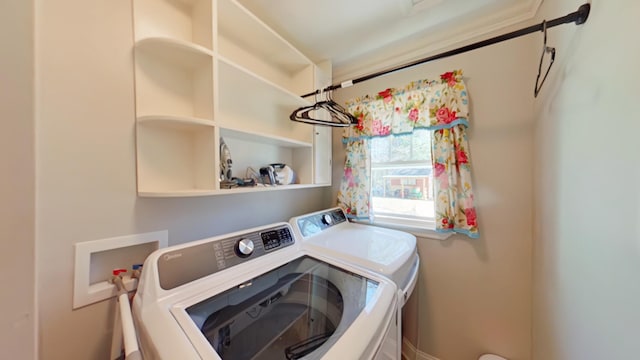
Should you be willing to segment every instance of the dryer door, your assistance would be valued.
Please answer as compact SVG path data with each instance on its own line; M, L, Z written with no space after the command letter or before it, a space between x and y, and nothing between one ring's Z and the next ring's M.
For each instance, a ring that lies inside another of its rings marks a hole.
M280 359L321 358L331 352L332 348L349 340L343 336L352 336L351 347L358 342L358 337L367 336L365 329L387 329L387 324L380 323L386 320L389 307L393 308L394 298L385 295L385 301L380 301L384 291L394 291L392 284L381 279L373 280L308 256L304 256L223 292L179 309L174 309L174 315L184 314L189 320L186 324L199 330L192 342L208 342L208 352L200 354L204 358L221 358L225 360L244 359ZM372 345L381 340L380 331L372 331L367 341L362 341L360 353L346 358L360 358ZM377 317L368 313L377 307Z

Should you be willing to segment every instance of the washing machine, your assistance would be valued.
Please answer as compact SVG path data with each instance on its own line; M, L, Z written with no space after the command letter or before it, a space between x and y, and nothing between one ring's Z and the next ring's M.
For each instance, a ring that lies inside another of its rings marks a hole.
M347 262L361 268L373 271L391 280L396 284L398 293L397 319L398 327L395 339L398 345L394 347L390 347L387 355L388 359L400 359L400 354L402 339L401 329L402 309L406 301L413 291L417 282L420 259L417 252L416 239L414 235L401 231L350 222L341 208L337 207L294 217L290 221L296 235L302 242L302 247L310 251L318 251ZM394 349L398 351L393 353Z
M394 337L399 328L394 318L398 304L396 283L380 275L332 257L326 252L303 248L288 223L278 223L157 250L146 259L132 307L140 348L144 359L225 359L384 359L384 352L396 345Z

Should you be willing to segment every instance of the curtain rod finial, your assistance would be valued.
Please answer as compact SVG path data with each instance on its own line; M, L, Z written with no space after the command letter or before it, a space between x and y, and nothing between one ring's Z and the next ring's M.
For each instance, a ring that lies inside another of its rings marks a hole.
M578 12L577 10L578 15L575 21L576 25L580 25L586 22L588 18L590 11L590 3L586 3L579 7Z

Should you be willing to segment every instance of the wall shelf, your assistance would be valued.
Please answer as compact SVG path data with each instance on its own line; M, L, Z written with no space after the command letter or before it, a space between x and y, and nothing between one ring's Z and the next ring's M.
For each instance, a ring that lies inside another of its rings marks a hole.
M139 192L138 196L151 198L155 197L159 198L174 197L199 197L203 196L226 195L272 191L280 191L302 189L306 189L318 187L324 185L310 184L297 184L272 186L259 184L259 185L251 187L238 187L229 189L209 190L189 190L166 192Z
M147 124L154 124L171 127L172 126L178 130L195 125L208 126L215 126L215 124L212 120L192 117L175 116L167 115L145 115L137 118L137 122L142 125Z
M220 0L218 4L218 53L264 77L274 82L283 84L284 87L297 94L305 93L301 90L307 87L310 91L314 88L313 79L313 62L235 0Z
M137 0L133 2L134 10L135 40L153 37L165 37L201 45L211 50L213 49L212 15L212 0Z
M220 127L220 135L223 137L231 137L247 141L272 145L289 148L313 148L313 142L307 142L299 141L284 137L266 135L262 133L243 130L238 130L226 127Z
M229 63L222 58L218 60L219 68L219 74L218 79L220 88L225 90L219 92L219 117L218 122L223 126L240 129L243 125L245 129L275 136L286 136L296 140L311 142L312 136L312 127L302 124L290 121L288 117L293 110L299 107L309 105L309 102L279 86L265 79L261 78L234 64ZM247 94L256 94L256 96L247 96Z
M194 123L162 119L154 121L150 120L138 122L137 129L137 145L138 191L142 193L147 192L155 192L198 191L203 192L215 190L217 183L217 171L213 171L216 158L216 143L215 128L210 124Z
M203 48L190 45L186 43L165 38L149 38L136 43L136 108L138 116L157 114L213 119L213 68L213 54Z
M228 195L235 194L256 192L269 191L278 191L300 189L304 189L316 187L319 185L311 184L292 184L290 185L282 185L270 186L258 185L254 187L239 187L228 189L224 189L220 190L217 194L221 195L225 194Z
M145 197L188 197L303 188L329 185L325 180L330 177L330 156L319 156L318 151L331 151L326 145L332 132L316 130L313 126L290 121L288 116L294 109L311 104L298 95L320 86L317 65L235 0L136 0L134 4L136 111L136 138L138 194ZM263 186L248 188L220 189L220 147L222 137L231 152L234 177L245 177L246 171L277 163L286 163L296 172L297 184L273 187Z
M144 51L157 60L169 62L175 66L193 69L203 65L208 65L213 57L213 52L205 47L189 42L177 39L162 37L151 37L136 41L136 51Z

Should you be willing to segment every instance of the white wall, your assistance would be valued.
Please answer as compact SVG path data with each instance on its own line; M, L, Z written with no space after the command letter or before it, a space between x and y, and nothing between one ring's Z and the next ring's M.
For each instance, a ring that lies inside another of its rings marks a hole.
M29 0L22 1L0 1L0 253L2 257L0 268L2 275L0 282L0 349L3 358L20 359L35 359L36 353L35 323L36 319L35 300L35 222L34 107L34 56L33 41L34 2Z
M410 310L417 320L417 331L408 334L420 350L445 360L470 359L487 350L515 359L531 359L531 301L533 297L533 359L631 359L640 352L635 336L639 330L640 216L638 119L637 101L640 57L636 39L640 6L634 0L594 1L591 18L582 28L566 25L549 32L558 49L558 60L532 115L532 92L540 40L534 35L413 69L336 92L336 98L345 99L439 74L453 68L464 68L471 96L473 121L470 138L481 233L477 241L458 236L443 242L420 238L419 249L423 261L420 282ZM37 261L40 359L105 359L110 337L113 301L72 311L73 246L76 242L168 228L172 244L270 222L328 206L334 198L324 189L191 199L140 199L135 196L135 173L131 47L132 42L130 2L65 0L36 2L37 70ZM15 297L3 295L2 303L17 306L20 311L2 312L1 347L15 358L30 358L33 354L33 262L33 129L32 88L15 85L29 83L33 75L27 70L34 53L28 45L33 32L30 27L31 2L2 2L1 69L13 68L8 84L19 100L0 95L4 131L0 145L2 172L16 177L2 177L2 220L19 226L2 229L2 254L17 254L1 267L15 274L10 281ZM545 2L540 16L550 18L573 11L581 2L563 0ZM531 295L532 209L535 209L534 291ZM344 154L337 150L334 163L340 163ZM535 206L531 190L535 179Z
M273 222L287 220L291 216L331 206L330 188L196 198L151 199L136 197L133 80L131 2L106 0L83 1L79 0L37 1L37 107L38 111L37 144L37 241L40 324L39 328L40 358L44 360L65 359L108 359L114 301L103 302L72 311L73 245L78 242L136 233L168 229L170 245Z
M552 72L552 81L537 104L536 136L534 272L533 353L535 360L565 360L636 359L640 357L640 227L640 111L637 105L640 94L640 48L638 44L640 3L634 0L605 1L593 0L589 20L582 27L566 26L552 32L550 42L557 47L560 61ZM541 11L540 18L573 11L582 3L576 0L546 1Z
M389 87L401 87L413 80L438 77L441 73L454 69L463 68L471 99L471 126L469 137L481 238L474 240L461 236L454 236L445 241L422 238L417 240L422 263L418 287L407 307L405 335L420 351L443 360L464 360L475 359L484 352L493 352L512 359L531 359L531 269L533 180L532 176L533 146L533 90L537 69L538 43L536 37L525 37L375 79L336 92L335 98L342 101L366 94L373 94ZM334 183L339 183L344 157L344 150L339 142L340 131L334 133Z

